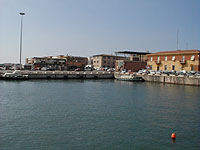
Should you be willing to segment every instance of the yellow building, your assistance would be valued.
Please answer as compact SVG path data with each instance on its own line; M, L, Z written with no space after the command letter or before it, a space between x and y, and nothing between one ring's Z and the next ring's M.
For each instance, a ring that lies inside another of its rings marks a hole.
M183 70L188 71L200 71L200 50L177 50L175 51L163 51L147 55L148 57L147 65L149 68L149 69L157 71L160 70L168 70L168 71L172 70L179 71Z

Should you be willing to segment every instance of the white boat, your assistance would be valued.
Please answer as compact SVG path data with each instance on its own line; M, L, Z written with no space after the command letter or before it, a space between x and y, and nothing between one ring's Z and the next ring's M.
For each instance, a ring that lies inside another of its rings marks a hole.
M143 81L145 80L141 77L137 76L134 74L116 74L115 72L114 76L117 80L130 81Z
M28 79L28 75L22 75L20 70L16 70L11 73L6 73L2 75L2 79L7 79L10 80L8 79L14 80L12 79L21 80L19 79L23 80Z

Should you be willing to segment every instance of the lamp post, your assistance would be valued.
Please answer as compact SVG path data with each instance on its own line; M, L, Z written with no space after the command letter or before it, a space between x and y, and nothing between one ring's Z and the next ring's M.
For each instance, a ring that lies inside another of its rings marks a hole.
M21 27L20 40L20 71L21 69L21 62L22 48L22 36L23 22L23 16L26 14L22 12L18 14L22 15L21 16Z

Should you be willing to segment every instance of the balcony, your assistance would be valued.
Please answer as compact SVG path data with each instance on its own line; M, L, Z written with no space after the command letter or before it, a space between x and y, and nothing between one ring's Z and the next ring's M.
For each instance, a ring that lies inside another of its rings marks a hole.
M180 60L180 64L184 65L185 63L186 65L186 60Z
M154 62L158 65L162 64L161 63L161 62L162 61L158 60Z

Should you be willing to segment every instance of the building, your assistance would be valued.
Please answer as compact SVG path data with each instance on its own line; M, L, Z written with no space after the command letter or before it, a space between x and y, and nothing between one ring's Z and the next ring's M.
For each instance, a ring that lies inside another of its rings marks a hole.
M125 51L118 51L120 52L116 52L116 54L119 54L130 55L126 58L128 59L122 60L117 60L116 63L116 71L121 71L123 70L132 72L136 72L142 69L146 69L147 63L147 54L151 54L148 52L141 52Z
M23 69L22 65L13 63L3 63L5 64L0 64L0 70L18 70Z
M67 65L69 69L74 70L72 69L81 68L79 69L84 70L84 68L87 64L88 66L88 58L86 57L79 57L69 56L65 56L66 60L66 65Z
M148 56L148 60L147 62L149 69L157 71L160 70L166 70L170 71L172 70L179 71L183 70L188 71L200 71L200 59L199 54L200 56L200 50L178 50L174 51L163 51L146 55Z
M47 57L40 57L26 58L26 64L31 64L33 65L33 69L38 70L42 70L40 69L44 68L52 70L58 70L61 68L59 67L64 67L66 64L66 59L62 58L52 57L54 56L49 56Z
M109 55L103 54L99 54L101 55L96 55L92 56L92 64L94 68L115 68L115 64L116 60L122 60L127 58L125 57L119 56Z
M81 68L82 69L87 65L88 61L87 57L80 57L59 55L60 56L56 56L40 57L26 58L26 64L32 64L34 69L42 70L40 69L45 68L49 70L73 70L77 68Z
M5 64L0 64L0 70L14 70L14 64L10 63L3 63Z

